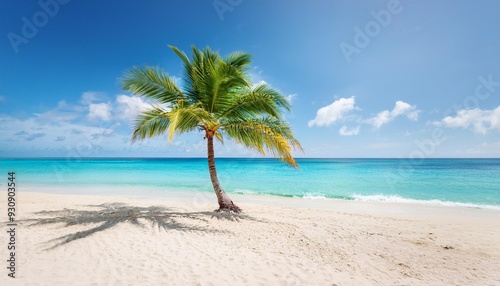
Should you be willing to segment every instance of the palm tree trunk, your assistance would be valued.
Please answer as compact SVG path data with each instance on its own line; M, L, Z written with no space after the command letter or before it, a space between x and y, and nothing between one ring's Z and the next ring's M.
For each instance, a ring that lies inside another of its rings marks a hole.
M207 134L206 139L207 137L208 161L209 171L212 184L216 195L218 200L219 207L218 211L233 211L237 213L241 212L241 209L233 203L233 202L221 187L218 179L216 170L215 161L213 141L213 135Z

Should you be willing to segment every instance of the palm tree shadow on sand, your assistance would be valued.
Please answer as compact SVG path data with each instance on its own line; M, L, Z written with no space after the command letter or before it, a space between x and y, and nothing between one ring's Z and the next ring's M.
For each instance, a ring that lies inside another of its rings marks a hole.
M95 210L88 210L66 209L55 211L41 211L34 214L51 217L30 219L19 221L21 223L28 223L28 226L34 226L62 224L66 227L77 225L81 225L100 224L87 230L69 234L44 242L47 244L54 244L44 250L51 250L76 240L83 239L90 236L95 233L108 230L121 223L129 223L145 229L147 222L161 230L167 231L172 230L193 232L227 233L227 231L213 229L196 225L192 225L181 221L192 220L199 221L208 223L208 218L212 219L214 218L226 220L239 221L243 219L248 220L257 220L247 215L230 213L224 214L213 212L180 212L169 208L157 206L145 207L140 207L130 206L119 203L110 203L112 204L89 205L87 207L95 208Z

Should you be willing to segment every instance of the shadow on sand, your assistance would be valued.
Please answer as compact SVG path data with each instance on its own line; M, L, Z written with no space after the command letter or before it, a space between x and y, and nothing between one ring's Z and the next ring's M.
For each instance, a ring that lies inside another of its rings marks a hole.
M161 230L172 230L192 232L196 232L200 231L214 233L228 233L225 231L186 223L186 221L195 220L208 223L208 219L213 219L214 217L218 219L235 221L246 220L257 220L247 215L242 214L207 212L180 212L169 208L156 206L146 207L140 207L130 206L119 203L110 203L112 204L90 205L86 206L96 210L88 210L66 209L55 211L43 211L35 213L36 215L45 216L40 218L17 221L20 223L26 223L31 226L62 224L66 227L77 225L83 225L100 224L87 230L68 234L45 242L54 245L44 250L50 250L76 240L83 239L95 233L107 230L121 223L130 223L136 226L144 228L147 224L151 224Z

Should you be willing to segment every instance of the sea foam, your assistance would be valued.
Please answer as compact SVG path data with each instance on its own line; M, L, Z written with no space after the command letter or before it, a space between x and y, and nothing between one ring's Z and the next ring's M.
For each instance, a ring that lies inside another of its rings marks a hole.
M444 201L435 199L431 200L421 200L405 198L397 195L367 195L353 194L354 200L361 201L376 202L399 203L424 204L432 205L449 206L453 207L454 206L487 209L491 209L500 210L500 206L489 205L483 204L479 204L456 202Z

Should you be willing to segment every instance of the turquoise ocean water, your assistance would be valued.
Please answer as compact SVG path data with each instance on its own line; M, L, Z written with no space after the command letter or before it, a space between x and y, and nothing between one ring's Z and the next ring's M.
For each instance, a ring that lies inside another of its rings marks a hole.
M224 189L229 193L270 195L292 197L300 197L306 199L332 199L405 202L450 205L462 205L476 207L500 209L500 159L424 159L416 161L401 159L297 159L301 169L294 169L274 159L246 159L218 158L217 165L219 179ZM111 159L107 158L83 159L68 158L58 159L4 159L0 159L0 170L5 178L0 183L3 189L6 185L8 171L16 171L17 186L46 186L45 191L50 190L50 186L67 187L79 186L79 190L98 186L104 195L108 189L132 189L138 192L142 189L154 190L162 194L174 191L197 192L212 192L206 159L200 158L137 159L133 158Z

